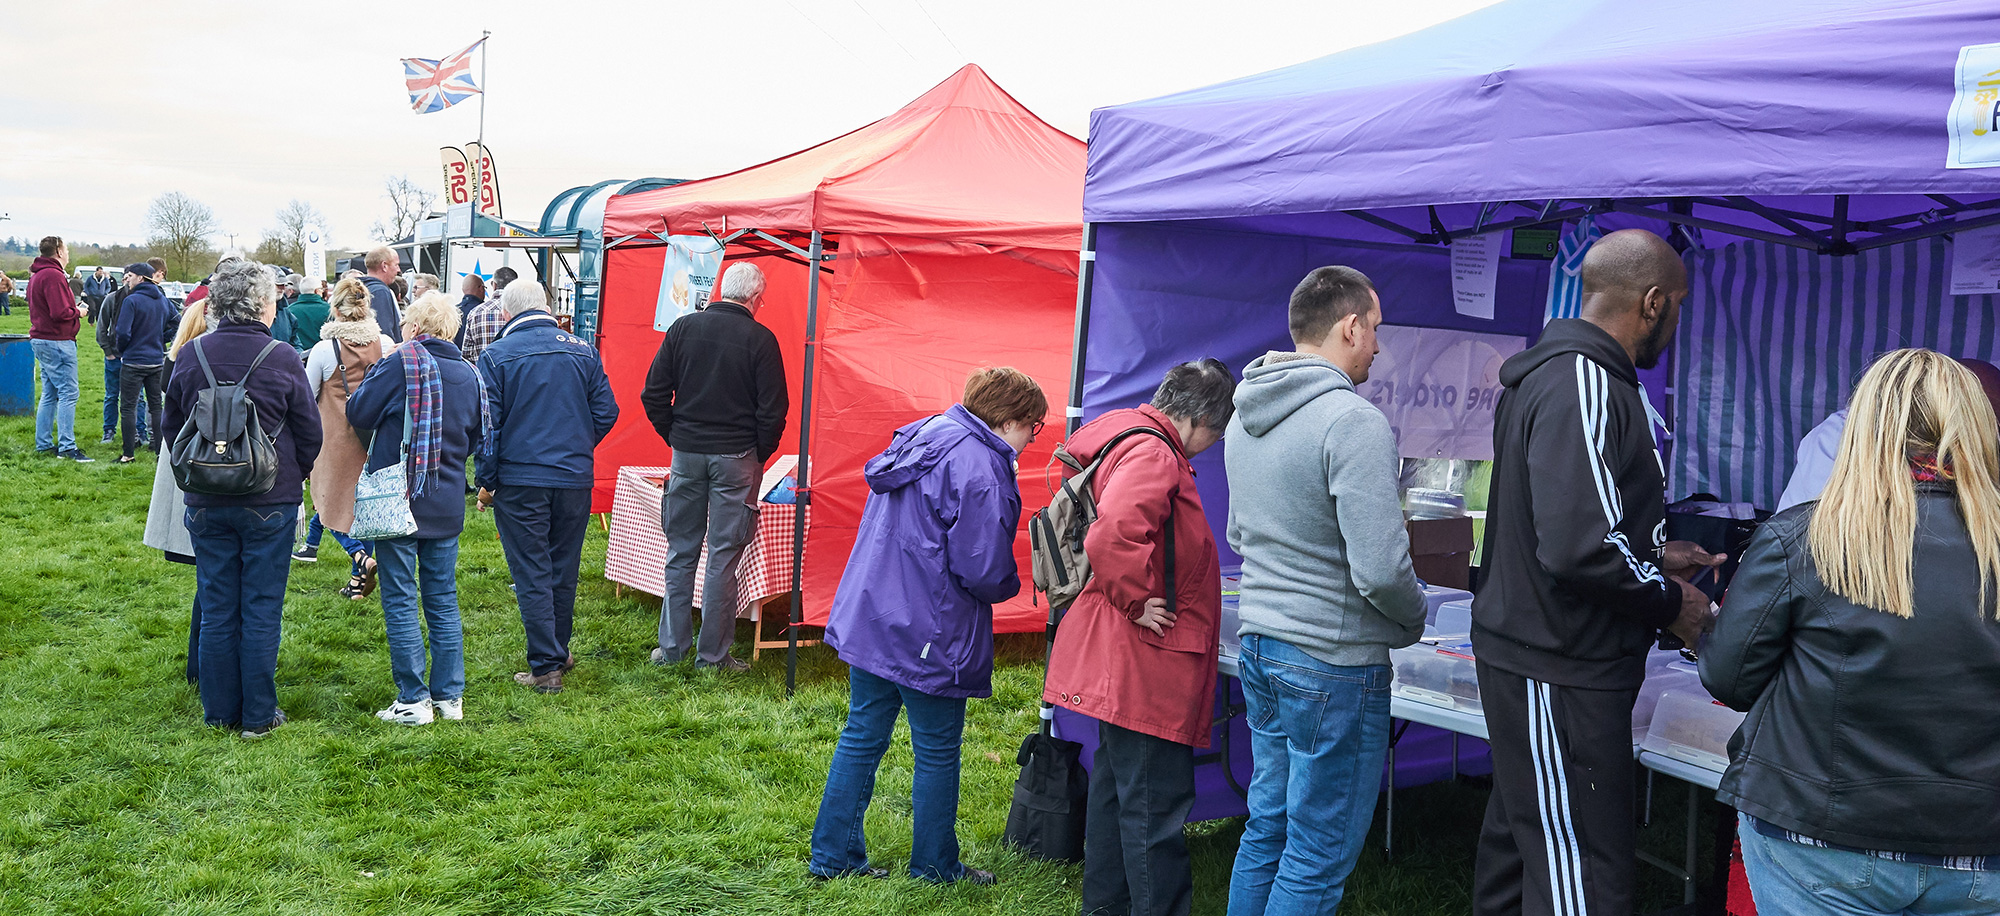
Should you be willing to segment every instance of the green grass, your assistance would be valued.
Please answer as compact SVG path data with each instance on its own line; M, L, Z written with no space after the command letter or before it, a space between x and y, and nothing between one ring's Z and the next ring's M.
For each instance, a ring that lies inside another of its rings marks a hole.
M193 574L140 544L153 464L115 465L115 449L98 445L102 357L86 336L80 343L79 439L98 462L81 466L32 455L32 417L0 417L0 913L152 914L321 913L442 914L1058 914L1076 911L1079 869L1020 859L1000 845L1019 739L1035 725L1038 637L1004 637L994 699L970 704L959 831L966 861L1000 874L997 888L933 887L905 879L814 884L804 876L811 822L845 708L845 669L823 648L802 651L799 694L784 698L782 656L767 656L746 675L724 676L647 665L658 601L614 592L602 575L604 533L594 525L585 555L574 648L581 661L560 696L540 697L510 682L522 663L523 639L490 514L469 515L459 573L468 655L467 721L412 729L382 724L371 715L393 698L378 602L339 599L345 563L292 567L277 690L291 722L261 743L202 727L198 696L181 678ZM1345 914L1463 914L1484 789L1448 783L1399 793L1399 856L1390 864L1379 853L1380 826L1351 883ZM908 860L910 761L905 730L885 762L867 823L873 856L894 866ZM1221 914L1240 821L1192 826L1197 914ZM1675 900L1667 882L1648 875L1649 908ZM1676 850L1677 823L1649 830L1661 852ZM26 332L26 316L0 317L0 333Z

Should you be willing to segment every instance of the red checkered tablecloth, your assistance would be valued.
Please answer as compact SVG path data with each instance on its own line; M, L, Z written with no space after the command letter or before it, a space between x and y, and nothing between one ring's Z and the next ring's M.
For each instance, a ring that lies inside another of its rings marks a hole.
M605 576L613 582L656 596L663 596L667 545L661 526L661 501L669 468L627 466L619 471L609 529ZM797 506L759 502L754 540L744 548L739 567L739 618L754 618L753 610L769 598L791 592L794 527ZM704 545L696 576L693 604L701 607L709 553ZM766 475L771 484L790 470L782 462ZM758 493L768 492L770 486L761 486Z

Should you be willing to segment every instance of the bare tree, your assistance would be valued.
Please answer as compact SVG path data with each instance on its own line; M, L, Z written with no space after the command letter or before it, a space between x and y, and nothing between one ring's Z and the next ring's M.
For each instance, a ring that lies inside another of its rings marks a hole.
M385 181L386 196L390 199L392 210L391 222L386 224L378 220L372 226L371 233L378 241L395 242L414 232L417 224L429 216L431 206L438 195L404 175L388 177Z
M277 213L278 227L265 231L253 257L264 263L282 265L296 272L303 269L305 238L309 229L317 227L324 233L326 220L322 213L310 204L294 199Z
M147 216L150 246L161 252L175 272L183 276L189 275L196 256L210 251L208 237L216 233L217 229L212 210L207 206L176 190L163 195L151 204Z

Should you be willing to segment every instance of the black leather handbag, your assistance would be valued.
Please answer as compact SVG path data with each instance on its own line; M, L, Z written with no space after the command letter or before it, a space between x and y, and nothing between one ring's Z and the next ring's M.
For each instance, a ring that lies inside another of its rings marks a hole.
M235 382L218 382L198 338L188 345L194 349L209 387L198 393L196 404L175 438L170 454L175 479L183 491L220 496L246 496L266 493L273 487L279 464L275 447L276 435L264 435L256 404L243 385L279 343L273 339Z

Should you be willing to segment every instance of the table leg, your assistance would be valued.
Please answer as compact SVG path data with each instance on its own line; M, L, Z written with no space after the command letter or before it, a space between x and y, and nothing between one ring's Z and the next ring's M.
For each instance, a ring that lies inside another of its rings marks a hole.
M1393 739L1387 750L1388 771L1387 776L1384 850L1385 860L1393 859L1393 837L1396 760L1396 749Z
M1691 905L1696 901L1696 879L1699 803L1700 788L1691 783L1688 786L1688 797L1686 813L1687 822L1686 827L1685 854L1684 903Z

